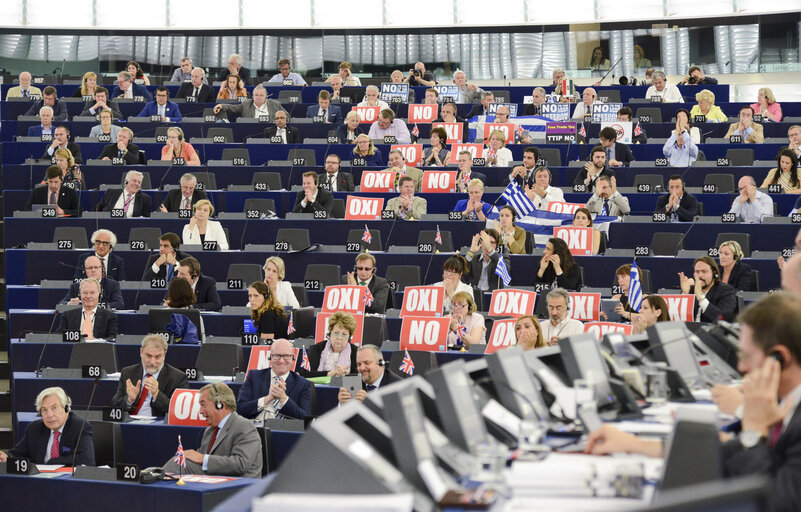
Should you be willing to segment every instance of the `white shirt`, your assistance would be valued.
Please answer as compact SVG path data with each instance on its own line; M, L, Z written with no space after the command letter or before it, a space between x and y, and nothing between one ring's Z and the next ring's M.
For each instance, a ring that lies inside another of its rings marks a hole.
M566 316L564 320L555 326L552 324L550 319L545 319L540 322L541 329L543 333L543 338L547 343L552 337L565 338L572 335L579 334L584 332L584 325L581 321L573 319L568 316Z
M684 102L683 98L677 86L672 84L666 84L662 91L658 91L654 85L650 86L645 95L646 99L649 99L653 96L658 96L662 98L664 103L669 103Z
M261 106L260 107L255 104L255 101L253 104L255 110L254 111L254 116L255 118L259 118L261 116L266 116L269 121L269 117L268 102L264 101L266 102Z
M125 200L130 196L135 196L135 194L129 194L124 188L113 208L123 210ZM133 213L135 200L135 197L131 197L127 212L125 212L125 217L129 218L133 217Z
M57 431L60 435L59 440L59 446L63 445L63 432L64 424L59 429L54 431L52 429L51 431L45 454L44 463L46 464L50 459L50 455L54 439L53 433Z
M142 392L146 396L141 407L137 413L137 415L146 416L153 416L151 406L151 402L153 398L150 392L144 385L147 373L147 372L143 367L143 371L141 375L141 384ZM160 370L154 374L150 374L154 379L158 380L158 376L161 370ZM128 404L129 407L135 404ZM137 402L140 397L137 397Z
M282 138L284 144L287 144L286 129L287 128L280 128L276 127L276 136L277 136Z
M590 115L592 112L591 106L596 105L602 104L601 100L595 100L589 108L583 101L577 104L573 114L572 119L582 119L586 115Z
M331 174L326 173L325 182L327 185L330 181L330 186L329 191L334 192L332 191L337 191L337 185L338 171L337 173Z
M378 107L379 106L381 110L388 109L390 108L387 102L384 101L380 99L376 101ZM363 102L358 103L357 107L358 106L370 106L366 100L361 101Z
M534 194L534 200L532 201L537 209L547 210L549 203L553 201L564 202L564 194L562 190L558 187L548 186L546 190L546 194L543 198L537 194Z

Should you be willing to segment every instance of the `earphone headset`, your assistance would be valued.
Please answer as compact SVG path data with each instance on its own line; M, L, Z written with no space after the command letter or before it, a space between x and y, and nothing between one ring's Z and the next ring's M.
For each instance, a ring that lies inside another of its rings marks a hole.
M377 361L378 366L385 366L386 363L385 362L382 358Z
M66 403L64 406L64 410L67 414L70 412L72 403L71 399L68 395L66 398ZM37 411L37 416L41 416L41 404L40 407Z
M772 350L769 354L769 356L779 362L781 368L783 371L786 367L786 363L783 356L780 351L776 350Z
M209 390L209 397L215 405L215 409L222 410L224 405L220 398L219 394L216 387L216 383L214 383ZM213 396L211 395L213 391Z

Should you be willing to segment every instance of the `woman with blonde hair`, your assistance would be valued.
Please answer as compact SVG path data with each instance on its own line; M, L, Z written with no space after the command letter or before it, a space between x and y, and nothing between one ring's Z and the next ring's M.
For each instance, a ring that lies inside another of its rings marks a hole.
M79 190L86 188L83 176L79 166L76 164L73 156L69 149L63 148L59 148L54 153L55 165L61 170L63 185Z
M360 116L355 110L351 110L345 117L343 124L336 129L336 135L340 143L351 143L355 144L359 135L366 134L365 130L360 126Z
M783 115L780 103L777 102L774 94L770 88L764 87L759 89L758 94L758 101L751 105L755 115L762 115L762 122L781 122Z
M88 99L93 99L96 86L97 88L97 74L90 71L83 75L81 86L73 93L72 97Z
M515 322L514 327L516 340L516 344L526 350L531 350L548 346L542 334L542 328L537 318L532 315L526 315L518 318Z
M506 141L506 136L502 130L493 130L489 135L487 146L483 151L482 156L485 160L488 167L508 167L511 163L513 159L513 155L509 149L505 147Z
M728 118L725 113L723 113L719 106L715 105L715 96L713 92L707 89L704 89L695 94L695 96L697 103L690 111L690 116L691 120L700 115L705 116L707 122L712 122L716 123L723 122L727 122Z
M384 166L384 160L382 155L375 147L368 134L361 133L355 140L355 145L352 157L354 159L364 159L365 163L365 166Z
M172 161L176 158L183 158L186 165L191 166L199 166L201 163L198 155L191 144L185 141L182 129L177 127L170 127L167 131L167 138L166 143L161 152L161 161Z
M285 275L285 264L282 258L275 256L267 258L263 267L264 273L264 281L276 299L282 306L294 309L301 308L295 295L290 282L284 281Z
M464 347L467 348L474 344L486 344L485 335L486 330L485 325L484 318L481 314L476 312L476 306L472 294L462 291L454 294L451 300L451 308L448 338L448 346L458 348Z
M214 207L208 199L203 199L198 201L193 205L194 215L190 218L190 222L184 226L182 235L183 243L190 245L202 245L206 242L215 241L220 250L228 250L229 246L224 230L220 222L209 219L214 214Z

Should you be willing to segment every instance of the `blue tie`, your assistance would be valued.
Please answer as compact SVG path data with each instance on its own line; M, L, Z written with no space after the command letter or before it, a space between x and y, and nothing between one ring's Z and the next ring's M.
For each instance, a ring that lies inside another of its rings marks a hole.
M609 213L608 199L604 199L602 208L601 213L602 216L606 216L610 214Z

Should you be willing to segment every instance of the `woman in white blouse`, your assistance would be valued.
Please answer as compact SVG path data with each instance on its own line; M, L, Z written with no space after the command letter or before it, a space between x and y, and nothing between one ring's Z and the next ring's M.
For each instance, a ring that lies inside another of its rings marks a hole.
M195 245L203 245L204 242L215 241L220 250L229 250L229 245L221 223L210 219L214 212L214 208L209 200L203 199L194 204L193 208L195 212L189 223L184 227L182 236L184 244Z
M469 272L468 262L463 256L455 255L447 259L443 265L443 280L432 285L433 286L441 286L445 288L445 296L443 302L443 311L448 315L451 311L451 302L454 295L459 292L473 293L472 287L461 280L463 276Z
M505 147L506 136L502 130L494 130L489 134L488 147L484 149L482 156L485 160L487 166L496 167L509 167L513 159L513 155L509 149Z
M275 296L278 303L285 307L296 309L300 308L299 303L292 289L291 283L283 281L285 274L285 263L280 257L274 256L267 258L263 267L265 277L264 281L269 288L271 293Z

